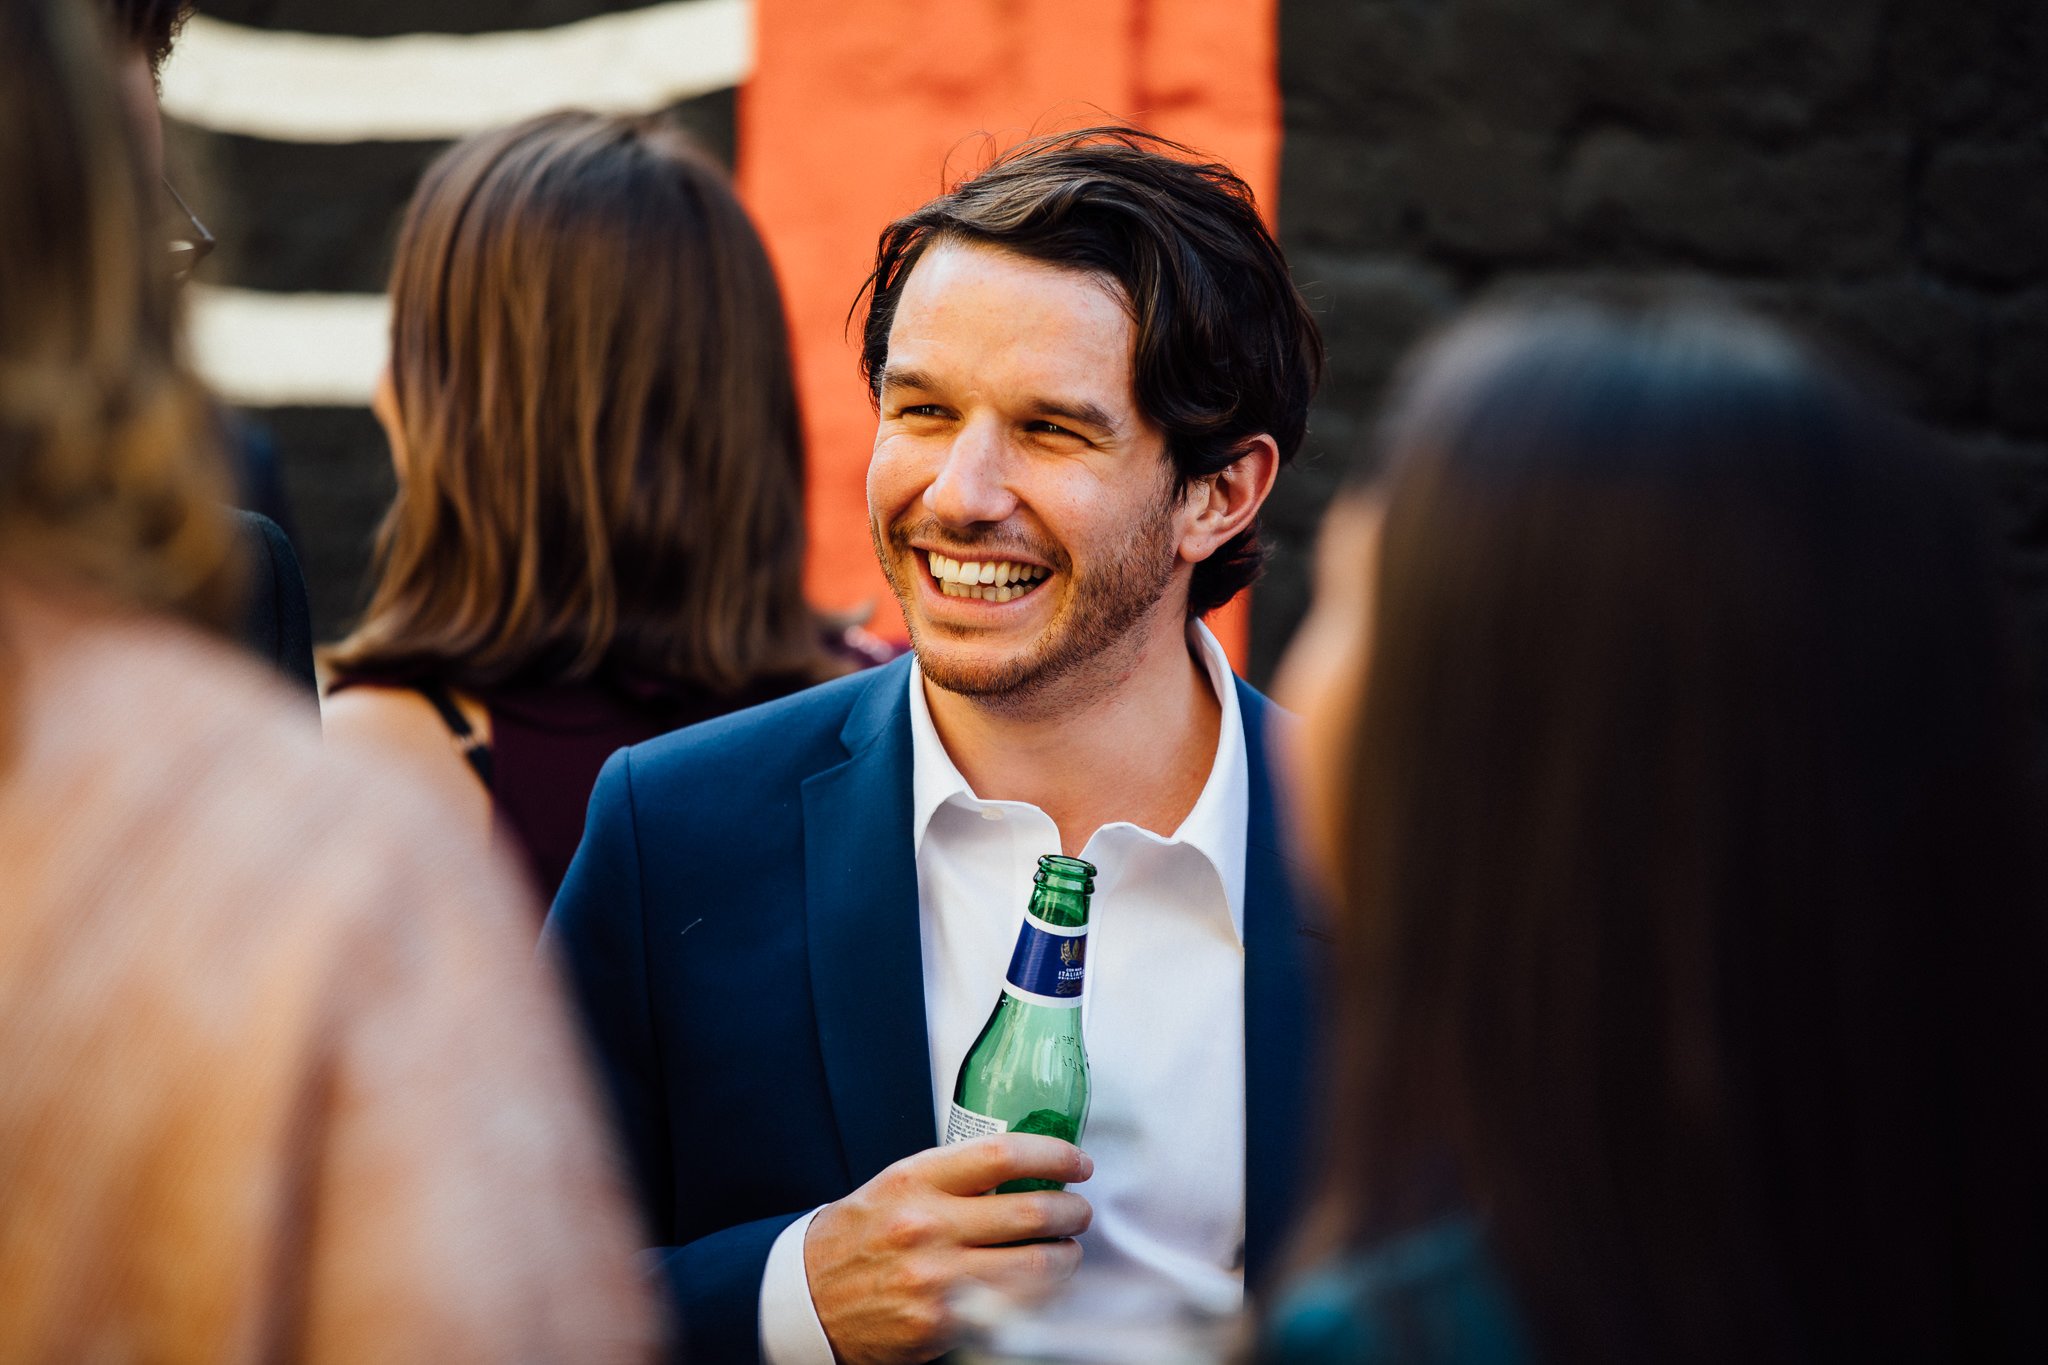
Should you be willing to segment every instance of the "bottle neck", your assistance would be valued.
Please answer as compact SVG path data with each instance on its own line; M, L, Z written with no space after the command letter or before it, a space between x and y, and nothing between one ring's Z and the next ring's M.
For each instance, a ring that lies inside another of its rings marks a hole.
M1049 925L1061 928L1085 928L1088 922L1089 897L1086 892L1041 883L1033 886L1029 904L1029 913Z

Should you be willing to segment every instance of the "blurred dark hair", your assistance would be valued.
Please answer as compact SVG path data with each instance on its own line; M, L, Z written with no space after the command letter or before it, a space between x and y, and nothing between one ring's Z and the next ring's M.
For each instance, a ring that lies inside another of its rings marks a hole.
M1370 678L1360 679L1336 884L1343 906L1334 1201L1344 1243L1361 1248L1460 1208L1477 1213L1546 1359L1571 1362L2034 1358L2043 1345L2048 957L2038 780L1996 546L1969 472L1765 324L1692 302L1617 308L1561 302L1475 316L1422 352L1397 387L1387 423Z
M804 450L779 288L762 244L722 172L666 119L557 113L472 137L445 152L427 172L401 227L393 271L392 377L406 441L398 494L379 534L372 598L356 631L325 654L333 668L362 675L427 676L461 688L605 678L639 684L695 683L726 692L768 675L829 676L821 626L804 599Z
M169 54L179 31L192 12L194 0L102 0L119 34L148 54L152 71L158 71Z
M1103 275L1116 282L1136 322L1134 377L1140 409L1164 431L1178 491L1233 464L1252 435L1270 434L1283 464L1292 459L1304 436L1308 406L1323 369L1321 336L1243 179L1175 142L1125 127L1099 127L1027 140L938 198L885 228L866 284L861 365L872 394L886 364L889 334L902 288L919 259L936 241L952 240L991 246L1045 263ZM1196 616L1225 604L1256 577L1264 559L1256 522L1193 570L1189 609Z
M231 528L219 507L227 491L212 406L181 352L176 329L176 301L160 238L152 227L157 187L144 181L136 135L116 88L102 25L77 0L0 0L0 47L9 69L0 86L0 568L129 607L170 609L218 625L232 601Z

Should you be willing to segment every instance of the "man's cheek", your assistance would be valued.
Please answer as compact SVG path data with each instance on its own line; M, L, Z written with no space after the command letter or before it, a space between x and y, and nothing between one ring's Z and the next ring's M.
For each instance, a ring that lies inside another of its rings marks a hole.
M921 478L915 442L903 435L878 434L868 469L866 484L868 503L872 515L886 523L899 517L916 501L928 479Z

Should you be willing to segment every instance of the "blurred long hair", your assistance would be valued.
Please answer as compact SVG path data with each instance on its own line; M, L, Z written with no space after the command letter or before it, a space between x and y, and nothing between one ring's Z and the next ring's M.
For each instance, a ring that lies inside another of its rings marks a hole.
M161 189L144 177L136 136L109 65L112 36L93 7L62 0L0 0L0 44L8 69L0 85L0 568L19 579L90 593L111 605L169 610L218 624L232 605L231 526L222 509L228 490L213 408L180 351L168 248L157 232Z
M1664 303L1500 308L1458 326L1410 364L1387 418L1370 676L1359 680L1335 887L1344 908L1333 1196L1339 1242L1359 1250L1459 1209L1477 1214L1545 1359L1576 1362L2028 1358L2043 1342L2048 951L2035 754L1996 546L1969 473L1772 328L1711 306Z
M561 112L467 139L429 168L401 227L394 266L391 370L404 437L398 493L379 533L371 597L360 625L325 656L341 672L430 676L461 688L606 678L733 690L762 675L825 675L820 627L802 596L804 452L780 294L764 248L721 172L666 120Z

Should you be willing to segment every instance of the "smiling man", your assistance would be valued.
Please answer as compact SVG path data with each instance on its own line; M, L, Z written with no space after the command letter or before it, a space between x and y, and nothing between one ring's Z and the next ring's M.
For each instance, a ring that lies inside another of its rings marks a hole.
M1256 575L1259 507L1300 442L1322 359L1317 331L1242 181L1171 144L1116 128L1031 141L884 232L870 281L861 357L879 413L867 488L874 545L908 621L915 653L897 663L621 752L607 765L549 930L570 961L615 1098L653 1235L695 1358L788 1364L927 1361L951 1343L953 1295L972 1280L1026 1286L1075 1273L1211 1313L1231 1312L1281 1248L1295 1187L1316 973L1277 835L1264 731L1272 708L1237 678L1201 620ZM1084 1017L1094 1096L1082 1150L1050 1137L1011 1133L937 1146L955 1075L1000 988L1037 856L1079 855L1097 866ZM1065 1192L987 1194L1006 1180L1069 1181Z

